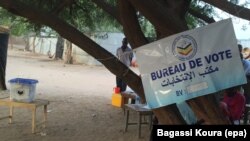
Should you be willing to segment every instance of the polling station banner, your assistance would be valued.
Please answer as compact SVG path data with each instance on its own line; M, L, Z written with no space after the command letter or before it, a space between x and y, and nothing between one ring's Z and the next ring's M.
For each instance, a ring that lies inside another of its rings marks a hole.
M192 30L186 31L157 41L138 48L134 50L137 58L147 102L150 108L156 108L175 103L177 103L200 96L209 94L234 86L243 84L247 82L245 76L235 35L231 19L228 19Z

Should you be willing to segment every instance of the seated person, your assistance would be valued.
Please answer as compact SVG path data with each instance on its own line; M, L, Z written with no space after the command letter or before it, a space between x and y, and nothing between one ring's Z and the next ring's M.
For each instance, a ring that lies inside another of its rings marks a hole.
M225 116L235 125L239 125L240 124L240 120L243 115L245 106L245 99L244 95L239 92L240 90L240 86L236 86L225 90L225 93L223 99L220 104L220 106Z

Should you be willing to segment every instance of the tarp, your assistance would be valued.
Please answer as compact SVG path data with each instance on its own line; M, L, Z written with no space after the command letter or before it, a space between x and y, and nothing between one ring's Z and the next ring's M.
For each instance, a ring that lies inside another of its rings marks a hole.
M189 99L209 94L234 86L246 83L246 79L243 68L231 19L228 19L192 30L186 31L157 41L138 48L134 50L137 58L147 102L150 108L156 108L168 105L170 104L182 102Z

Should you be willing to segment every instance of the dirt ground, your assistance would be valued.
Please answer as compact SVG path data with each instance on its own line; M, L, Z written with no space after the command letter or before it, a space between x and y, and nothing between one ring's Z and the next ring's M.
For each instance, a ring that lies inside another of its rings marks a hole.
M46 99L50 101L50 105L48 107L48 120L47 129L39 128L37 134L31 134L31 110L19 108L14 110L14 120L13 124L9 124L7 119L0 121L0 141L138 141L148 141L150 132L147 125L142 125L142 138L138 140L137 133L137 126L128 126L128 132L124 132L125 117L121 108L118 108L111 105L111 100L113 88L115 85L115 76L109 72L106 68L98 66L72 65L68 65L61 61L52 60L47 56L41 55L37 55L27 52L9 50L8 53L6 73L6 83L9 90L10 86L8 80L17 77L35 79L39 81L36 86L36 99ZM4 116L8 114L8 107L0 107L0 117ZM37 109L37 121L42 120L42 108ZM136 113L131 113L131 119L136 121L137 117Z

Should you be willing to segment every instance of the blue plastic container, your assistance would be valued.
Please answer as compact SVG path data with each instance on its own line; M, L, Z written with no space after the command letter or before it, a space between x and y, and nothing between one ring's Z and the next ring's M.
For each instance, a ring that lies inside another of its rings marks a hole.
M35 98L36 89L36 85L38 82L38 80L32 79L19 78L16 78L9 80L10 86L10 99L15 101L26 102L32 102Z

